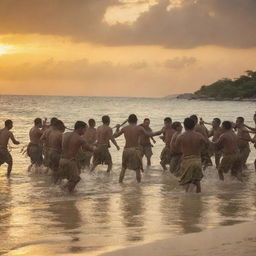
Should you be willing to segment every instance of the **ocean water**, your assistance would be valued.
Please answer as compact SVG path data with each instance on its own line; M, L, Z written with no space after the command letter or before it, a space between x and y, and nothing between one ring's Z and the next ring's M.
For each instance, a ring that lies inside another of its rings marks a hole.
M248 162L248 169L244 173L244 183L233 180L228 174L224 182L219 181L215 167L210 167L205 171L202 186L203 191L200 195L192 194L185 194L179 185L177 179L167 172L163 173L159 163L159 156L164 144L158 137L153 149L152 167L144 172L141 185L136 184L134 171L127 171L123 186L118 183L118 176L120 171L122 151L118 151L112 146L111 151L114 163L112 175L107 176L105 172L107 166L99 166L94 175L90 175L87 171L83 171L81 181L78 185L74 194L70 195L60 187L52 184L50 176L42 173L28 172L29 159L20 153L21 149L28 143L28 133L33 124L33 119L37 117L50 117L55 116L63 120L67 127L73 127L75 120L86 120L94 117L100 126L101 115L109 114L111 118L111 126L122 122L132 113L136 113L140 121L147 117L151 118L151 126L153 130L159 130L163 125L163 119L168 115L175 121L181 121L189 115L196 114L208 121L217 116L223 120L234 120L238 116L244 116L247 124L254 126L252 117L256 109L256 102L217 102L158 99L126 98L63 97L35 96L0 96L0 126L7 119L12 119L14 123L13 131L17 139L22 142L18 147L10 144L14 162L11 180L6 180L6 165L0 166L0 254L11 255L71 255L76 254L93 255L117 248L144 243L156 240L226 225L231 225L242 222L255 220L256 214L256 194L255 185L256 181L253 163L255 157L255 149L251 146L251 152ZM121 136L117 141L122 148L125 142Z

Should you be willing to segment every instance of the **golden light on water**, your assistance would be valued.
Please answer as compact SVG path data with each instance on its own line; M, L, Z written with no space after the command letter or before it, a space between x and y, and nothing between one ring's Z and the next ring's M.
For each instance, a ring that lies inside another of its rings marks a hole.
M0 44L0 55L2 55L7 54L12 48L13 50L13 46L8 45Z

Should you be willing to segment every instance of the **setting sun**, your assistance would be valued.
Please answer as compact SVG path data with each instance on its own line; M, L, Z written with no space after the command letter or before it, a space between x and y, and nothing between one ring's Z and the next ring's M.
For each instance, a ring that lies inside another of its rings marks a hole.
M13 47L9 45L0 44L0 55L3 55L8 53Z

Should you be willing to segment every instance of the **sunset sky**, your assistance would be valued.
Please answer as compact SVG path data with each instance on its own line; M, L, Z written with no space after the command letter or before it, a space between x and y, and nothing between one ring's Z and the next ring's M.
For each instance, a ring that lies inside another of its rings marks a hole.
M256 70L256 0L250 0L0 0L0 94L76 95L96 96L162 97L167 95L194 91L202 85L211 83L219 79L226 77L236 78L248 69Z

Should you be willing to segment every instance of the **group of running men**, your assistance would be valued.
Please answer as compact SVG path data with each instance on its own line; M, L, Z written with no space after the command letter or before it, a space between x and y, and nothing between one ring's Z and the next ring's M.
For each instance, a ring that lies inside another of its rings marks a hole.
M197 193L201 192L201 180L203 176L203 170L208 166L212 165L211 157L214 156L216 166L220 180L224 180L224 175L230 171L232 175L242 182L242 172L246 167L246 162L250 152L249 142L256 143L255 139L250 137L250 133L255 133L256 129L245 125L243 117L238 117L235 123L228 121L222 121L218 118L214 118L212 123L206 123L195 115L185 118L184 122L173 122L170 117L164 118L164 128L154 133L150 127L150 121L147 117L142 124L137 125L138 120L136 114L131 114L122 125L117 125L113 128L110 127L110 116L102 116L102 125L95 129L96 123L94 119L90 119L87 124L82 121L77 121L71 131L65 132L66 127L62 121L56 118L51 118L49 126L46 119L36 118L29 134L30 141L26 148L26 152L32 161L28 169L30 171L33 166L37 168L44 166L52 170L53 179L55 183L59 183L62 179L67 179L67 188L71 193L80 179L81 170L88 167L92 173L99 164L106 164L108 174L112 168L112 158L109 150L111 141L118 151L120 149L115 139L124 134L125 142L122 158L122 167L118 181L122 183L127 169L135 170L137 182L141 182L141 174L143 170L142 157L146 157L148 166L151 166L152 144L157 142L153 138L158 135L166 143L160 157L163 170L167 170L167 164L171 173L180 178L179 183L185 187L185 191L189 192L195 189ZM4 128L0 130L0 165L8 163L7 176L10 177L13 160L8 148L8 142L10 138L14 144L19 144L11 131L14 123L10 120L6 120ZM211 130L207 129L206 125L212 125ZM256 113L253 119L256 125ZM186 131L182 132L183 126Z

